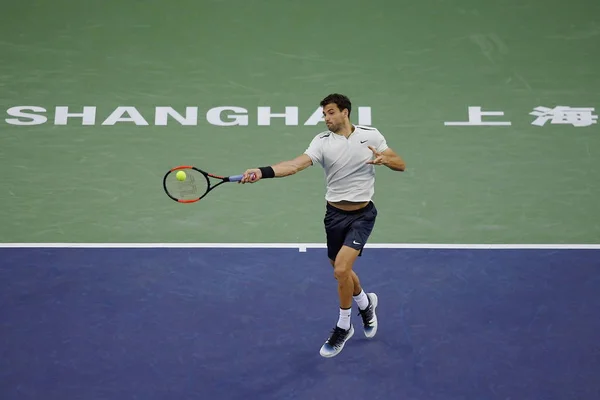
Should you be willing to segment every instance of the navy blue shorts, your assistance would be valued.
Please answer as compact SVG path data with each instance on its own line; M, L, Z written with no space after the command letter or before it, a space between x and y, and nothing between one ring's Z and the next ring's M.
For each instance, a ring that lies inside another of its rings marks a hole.
M374 227L377 214L377 210L373 202L369 202L369 204L361 209L353 211L344 211L332 206L328 202L327 204L324 222L327 240L328 258L334 260L342 246L345 245L360 251L359 256L362 255L362 251Z

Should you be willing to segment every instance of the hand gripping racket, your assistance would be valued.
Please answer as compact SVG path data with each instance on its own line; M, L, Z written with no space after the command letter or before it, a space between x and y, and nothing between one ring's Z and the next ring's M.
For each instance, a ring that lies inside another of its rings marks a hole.
M220 176L208 173L200 169L193 166L179 166L169 170L165 175L163 179L163 186L166 193L171 199L180 203L193 203L198 201L205 197L209 192L225 182L239 182L243 177L243 175L225 176ZM215 184L211 183L211 178L221 180ZM179 180L177 174L182 171L184 172Z

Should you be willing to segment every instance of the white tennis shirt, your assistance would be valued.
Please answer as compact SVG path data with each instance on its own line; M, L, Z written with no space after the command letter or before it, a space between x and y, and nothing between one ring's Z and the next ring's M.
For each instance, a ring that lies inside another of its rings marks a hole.
M385 138L377 128L355 125L355 130L348 138L330 131L323 132L316 135L305 152L312 160L313 165L320 164L324 170L326 182L326 191L325 200L335 202L342 200L356 202L370 201L374 195L375 177L375 166L365 163L373 158L373 153L367 146L372 146L380 153L388 148Z

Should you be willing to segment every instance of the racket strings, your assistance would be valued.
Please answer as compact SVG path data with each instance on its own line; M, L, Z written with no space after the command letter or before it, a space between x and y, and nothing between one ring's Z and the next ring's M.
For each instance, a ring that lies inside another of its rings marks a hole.
M187 169L183 171L187 174L185 180L179 181L176 177L176 173L174 172L169 175L166 181L166 186L169 193L173 196L181 200L188 200L197 198L203 195L208 188L208 184L206 178L200 173L197 171Z

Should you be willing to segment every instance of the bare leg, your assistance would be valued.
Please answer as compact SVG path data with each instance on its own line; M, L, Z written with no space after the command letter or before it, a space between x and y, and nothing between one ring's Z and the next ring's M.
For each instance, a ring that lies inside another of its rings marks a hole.
M358 277L352 270L354 263L360 252L347 246L343 246L337 254L334 264L334 276L338 283L338 291L340 304L340 308L345 309L351 308L352 305L353 295L360 293L360 283Z
M339 318L335 329L332 335L322 347L320 353L323 357L333 357L341 351L346 341L352 337L354 333L354 329L351 323L351 312L353 299L356 299L357 304L363 303L363 309L368 303L368 297L362 290L358 276L353 271L353 265L360 252L347 246L342 246L334 261L330 261L334 270L334 276L338 283L338 290L340 310ZM360 311L362 315L366 311Z
M356 273L352 270L351 273L353 284L353 296L357 296L362 291L362 287L361 287L359 278ZM333 260L330 260L330 264L335 268L335 264Z

